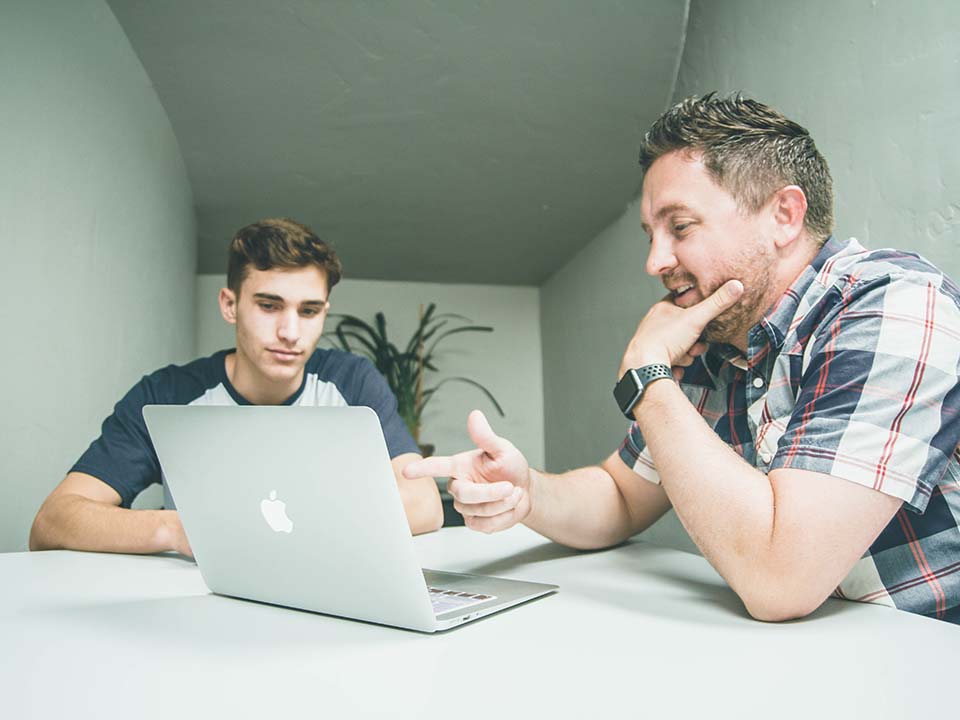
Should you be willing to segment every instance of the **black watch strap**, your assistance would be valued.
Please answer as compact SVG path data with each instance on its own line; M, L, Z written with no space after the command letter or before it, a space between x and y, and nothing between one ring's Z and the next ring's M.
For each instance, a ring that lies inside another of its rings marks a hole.
M627 419L634 420L632 410L640 399L647 385L660 379L672 379L673 375L670 367L664 364L652 364L635 369L628 370L614 388L613 394L622 412Z
M644 387L655 380L662 379L672 379L673 375L671 368L664 364L652 364L637 369L637 373L641 382Z

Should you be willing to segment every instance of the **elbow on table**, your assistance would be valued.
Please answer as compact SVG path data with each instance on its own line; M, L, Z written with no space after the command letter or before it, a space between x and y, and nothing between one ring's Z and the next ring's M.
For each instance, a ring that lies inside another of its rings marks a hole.
M41 550L52 549L53 545L47 539L47 527L48 523L44 511L44 507L41 507L34 519L29 534L28 547L30 551L37 551Z
M775 623L801 619L811 614L822 605L826 597L807 593L798 595L781 589L776 589L758 592L746 593L740 595L748 613L753 619L764 622Z

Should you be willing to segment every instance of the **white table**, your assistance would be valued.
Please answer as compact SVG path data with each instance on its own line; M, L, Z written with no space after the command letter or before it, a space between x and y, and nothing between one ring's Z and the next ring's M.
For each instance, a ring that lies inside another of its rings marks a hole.
M702 558L636 541L604 552L578 553L553 544L523 528L487 537L459 527L415 539L425 566L551 582L562 586L556 594L444 633L432 636L209 595L194 564L175 556L142 557L61 552L0 554L0 716L8 718L285 717L570 717L919 718L948 717L960 712L954 693L960 650L960 627L880 607L831 600L807 621L769 625L748 619L738 599Z

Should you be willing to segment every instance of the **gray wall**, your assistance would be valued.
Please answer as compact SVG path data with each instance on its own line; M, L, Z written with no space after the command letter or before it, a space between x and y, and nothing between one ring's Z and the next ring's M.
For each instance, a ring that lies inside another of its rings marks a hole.
M485 384L503 407L506 417L501 418L480 391L461 383L446 383L426 410L421 441L435 444L437 454L455 453L472 447L465 429L466 415L475 407L484 411L496 431L512 440L538 468L544 463L542 364L540 330L539 290L534 287L492 286L346 279L336 286L331 296L332 312L349 313L371 321L376 312L383 309L388 323L388 336L396 342L408 340L416 326L419 305L437 302L437 311L461 314L479 324L494 327L493 334L467 333L451 336L440 346L437 357L438 377L464 376ZM216 301L218 290L226 283L223 275L202 275L197 277L197 350L204 355L234 344L234 329L221 318ZM427 376L427 386L432 386L436 379ZM332 318L326 328L331 331L335 323Z
M0 243L6 270L0 320L4 335L0 364L3 403L0 431L0 551L24 550L35 510L99 430L99 424L125 390L144 373L167 362L187 359L193 351L194 276L196 248L191 191L172 130L148 79L117 22L103 0L16 0L4 3L0 34Z
M871 1L770 3L761 0L693 1L675 100L713 90L744 90L807 126L832 167L837 201L837 236L857 236L870 247L895 246L918 251L960 279L960 155L956 151L955 135L960 123L960 5L929 0L907 3ZM545 436L548 469L557 471L597 461L615 448L626 428L613 407L609 392L623 348L645 308L661 296L660 286L642 271L647 244L640 230L636 206L630 208L542 287L541 307L544 350ZM691 545L676 520L669 518L653 531L653 539L690 549Z

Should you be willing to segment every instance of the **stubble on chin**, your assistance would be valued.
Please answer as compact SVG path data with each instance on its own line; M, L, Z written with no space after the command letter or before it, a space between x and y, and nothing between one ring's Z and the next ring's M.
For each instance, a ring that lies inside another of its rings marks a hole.
M726 273L728 279L740 278L744 285L744 293L736 304L709 322L705 328L704 335L708 342L736 344L745 340L750 329L761 319L769 304L768 292L771 285L776 263L776 257L768 251L752 252L746 251L731 264ZM720 286L722 282L710 291L712 295Z
M733 306L709 322L705 327L703 335L704 339L711 343L723 343L735 345L744 339L752 326L758 322L765 307L765 302L763 292L766 284L762 281L748 286L744 296Z

